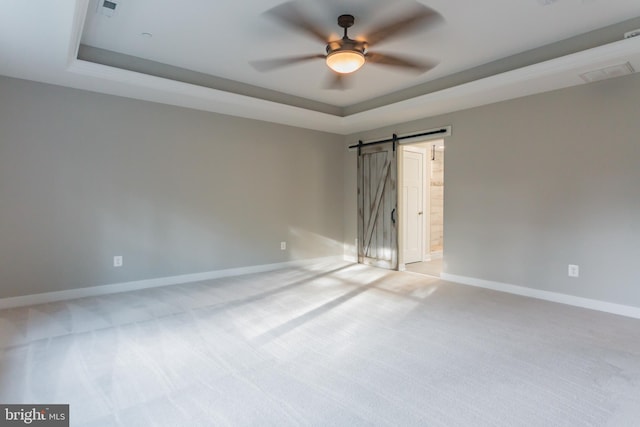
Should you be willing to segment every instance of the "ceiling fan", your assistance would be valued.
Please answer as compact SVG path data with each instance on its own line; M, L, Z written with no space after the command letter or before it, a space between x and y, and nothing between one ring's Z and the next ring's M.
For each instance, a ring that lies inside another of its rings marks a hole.
M365 36L354 39L349 37L348 31L355 23L355 16L348 14L341 14L337 20L338 26L343 29L343 38L332 38L310 20L295 6L294 2L288 2L267 11L267 15L298 31L302 32L325 44L325 54L316 54L252 61L251 63L258 71L267 71L298 63L319 59L324 59L327 65L335 74L328 87L332 88L343 89L345 85L344 77L356 71L367 63L396 67L410 71L422 73L434 68L438 63L426 60L420 60L395 54L388 54L370 51L369 48L382 42L401 35L406 35L417 29L427 29L441 22L442 18L439 13L423 5L416 3L414 7L399 18L381 25L369 32Z

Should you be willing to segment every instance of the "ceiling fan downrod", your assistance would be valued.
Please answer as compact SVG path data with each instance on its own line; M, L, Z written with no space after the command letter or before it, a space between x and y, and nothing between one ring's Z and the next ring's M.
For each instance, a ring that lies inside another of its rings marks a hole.
M353 15L346 14L338 17L338 25L344 29L344 34L343 39L348 39L348 34L347 36L348 28L349 28L354 25L355 19Z

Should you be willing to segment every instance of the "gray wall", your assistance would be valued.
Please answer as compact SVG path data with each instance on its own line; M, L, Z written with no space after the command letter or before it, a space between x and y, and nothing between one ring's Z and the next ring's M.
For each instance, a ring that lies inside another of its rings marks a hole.
M342 254L343 222L343 170L340 160L343 154L343 137L312 131L7 78L0 78L0 297L6 297L160 277ZM124 268L112 267L113 255L124 255ZM279 251L282 240L290 245L286 252Z
M453 124L453 135L445 139L445 273L523 286L640 307L640 246L640 74L513 100L377 130L347 137L348 143L433 128ZM356 155L351 152L345 155L345 242L349 256L356 234ZM579 264L580 278L574 279L567 276L567 264Z

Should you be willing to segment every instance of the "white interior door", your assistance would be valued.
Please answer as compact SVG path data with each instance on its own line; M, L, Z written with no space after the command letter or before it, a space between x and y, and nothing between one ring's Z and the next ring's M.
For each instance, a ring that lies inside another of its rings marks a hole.
M424 187L425 183L424 178L424 164L426 152L424 148L405 146L403 149L403 184L402 188L403 194L403 245L404 263L421 262L424 251Z

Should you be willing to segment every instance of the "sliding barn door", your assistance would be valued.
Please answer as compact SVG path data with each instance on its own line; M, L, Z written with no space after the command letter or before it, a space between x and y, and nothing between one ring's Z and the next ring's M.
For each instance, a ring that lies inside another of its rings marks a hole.
M398 269L397 208L397 171L396 150L393 143L361 147L358 159L358 261L361 263L394 270Z

